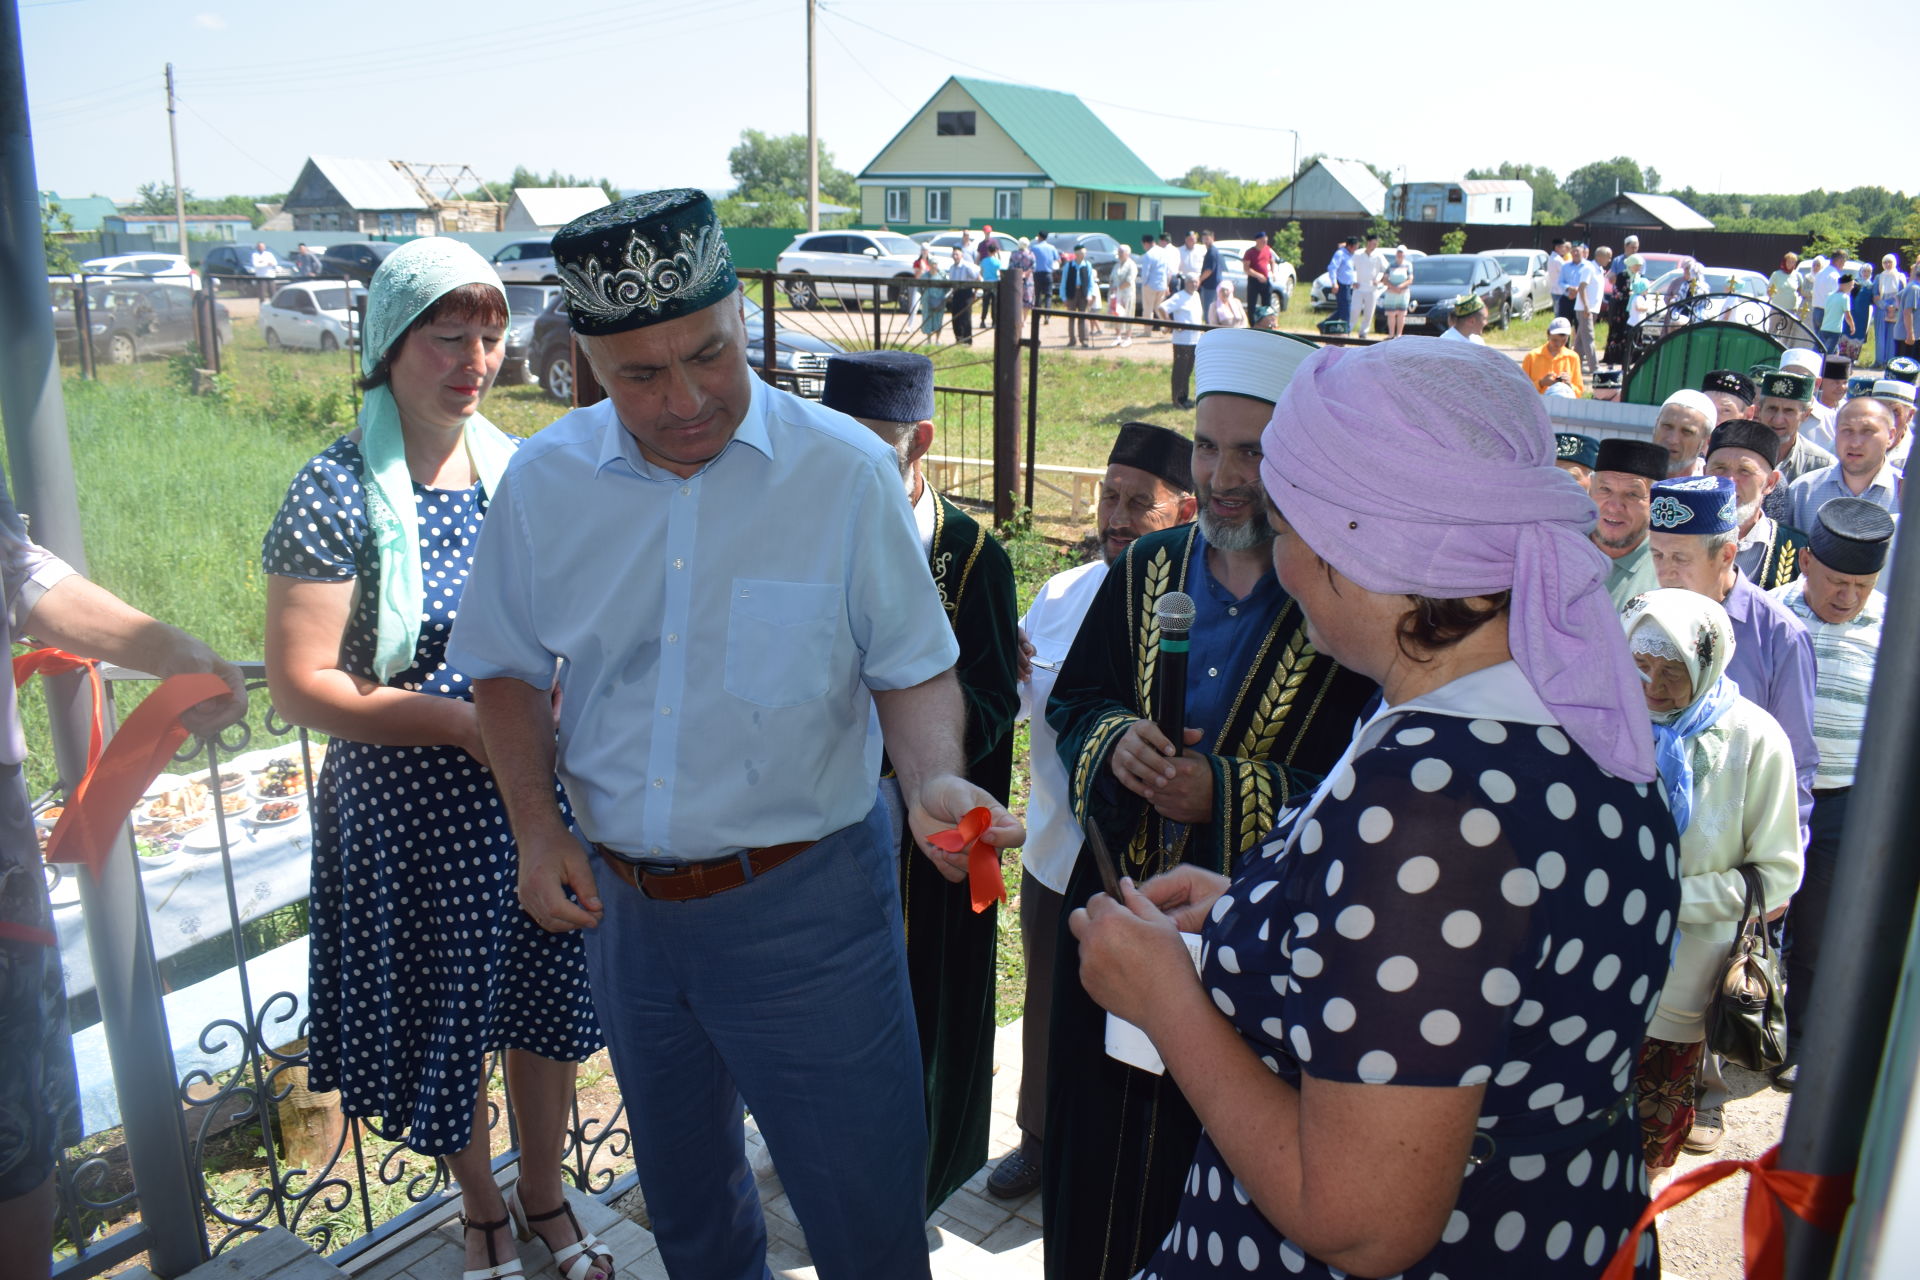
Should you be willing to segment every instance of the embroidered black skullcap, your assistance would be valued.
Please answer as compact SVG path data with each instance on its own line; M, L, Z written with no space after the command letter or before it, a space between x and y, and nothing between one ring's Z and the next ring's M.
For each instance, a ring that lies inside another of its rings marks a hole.
M1192 440L1169 428L1144 422L1129 422L1123 424L1107 460L1109 465L1118 464L1129 466L1152 474L1182 493L1191 493L1194 488L1191 469Z
M1826 380L1844 380L1850 376L1852 367L1851 359L1844 355L1828 355L1823 362L1820 377Z
M935 412L934 365L925 355L895 350L878 350L833 355L827 361L821 403L852 417L899 423L930 421Z
M1805 402L1810 402L1814 395L1814 380L1810 375L1794 370L1779 369L1769 372L1761 379L1760 396L1767 398L1774 398Z
M1600 472L1616 472L1642 476L1658 483L1666 478L1670 464L1670 456L1665 447L1648 441L1616 438L1600 442L1594 470Z
M1836 573L1852 576L1876 575L1884 566L1895 527L1892 516L1876 504L1860 498L1840 497L1828 501L1820 507L1809 531L1810 551L1823 566Z
M579 334L600 335L622 332L691 315L733 295L739 288L728 246L708 196L699 190L682 188L649 192L601 207L565 225L551 240L556 269L567 294L572 329Z
M1730 395L1750 406L1755 402L1756 394L1754 383L1748 376L1737 371L1723 369L1709 372L1704 378L1699 389L1703 392L1718 392Z
M1591 470L1596 469L1601 443L1596 438L1575 432L1557 432L1555 436L1556 450L1556 460L1577 463Z
M1885 373L1887 378L1913 385L1920 382L1920 362L1908 357L1899 357L1886 364Z
M1715 451L1724 448L1744 449L1762 456L1769 470L1777 465L1779 440L1771 429L1749 419L1733 419L1715 428L1710 437L1707 452L1709 459Z

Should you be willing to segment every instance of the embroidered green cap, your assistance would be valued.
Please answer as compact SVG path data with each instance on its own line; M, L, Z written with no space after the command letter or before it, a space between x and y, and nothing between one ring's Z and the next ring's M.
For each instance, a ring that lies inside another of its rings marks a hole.
M566 291L572 330L585 336L618 333L690 315L733 295L739 286L727 243L708 196L698 190L681 188L644 193L592 211L562 228L551 240L556 270Z
M1761 380L1760 397L1810 402L1814 394L1814 378L1802 372L1782 369L1766 373Z

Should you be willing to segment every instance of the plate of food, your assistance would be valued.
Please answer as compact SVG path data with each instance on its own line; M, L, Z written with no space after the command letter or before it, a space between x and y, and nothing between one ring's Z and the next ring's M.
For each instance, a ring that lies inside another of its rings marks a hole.
M64 811L64 806L58 802L46 807L34 815L35 822L42 831L50 833L57 824Z
M210 810L200 816L196 825L177 833L179 837L179 847L183 850L196 853L211 853L219 851L222 825L214 820ZM245 838L239 819L230 817L225 827L230 843L237 843Z
M257 827L277 826L293 821L305 811L305 802L299 798L269 800L261 804L254 812L250 820Z
M144 870L153 870L170 864L176 859L176 853L170 844L151 839L136 839L136 850L140 867Z
M250 779L247 772L234 768L229 768L221 771L219 778L219 789L223 794L238 791L245 787Z
M149 822L172 822L202 814L208 808L209 792L204 782L189 781L186 785L172 789L148 802L138 813L139 820Z
M183 775L161 774L156 776L143 795L143 799L150 800L187 786L192 785L194 779Z
M225 794L221 796L221 807L223 812L229 816L240 814L253 807L253 802L245 795L237 793Z
M271 761L261 773L254 789L255 796L262 801L281 800L306 795L310 781L300 760L296 757L282 757Z

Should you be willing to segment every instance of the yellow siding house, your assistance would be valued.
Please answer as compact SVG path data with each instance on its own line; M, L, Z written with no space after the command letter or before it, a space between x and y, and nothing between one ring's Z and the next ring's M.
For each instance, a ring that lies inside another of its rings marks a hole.
M974 78L951 77L858 176L863 225L968 227L984 222L1043 221L1160 221L1168 215L1198 215L1203 192L1163 183L1076 95Z

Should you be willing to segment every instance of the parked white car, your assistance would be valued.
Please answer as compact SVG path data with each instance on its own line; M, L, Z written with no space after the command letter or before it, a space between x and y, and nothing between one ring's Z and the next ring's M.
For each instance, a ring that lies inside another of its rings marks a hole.
M550 239L532 239L508 244L496 252L491 260L503 283L558 283L559 279Z
M1483 251L1501 264L1513 282L1513 319L1523 322L1529 320L1537 310L1552 310L1552 287L1547 274L1550 255L1544 250L1515 248Z
M200 280L184 256L150 253L141 254L107 256L88 260L80 264L82 273L90 275L110 274L175 281L198 289Z
M1332 286L1330 275L1324 271L1311 283L1309 294L1310 307L1314 310L1331 310L1333 305ZM1409 262L1428 256L1424 251L1409 248L1406 252ZM1392 249L1382 248L1386 259L1390 264L1394 255ZM1416 279L1418 274L1416 267Z
M349 287L340 283L314 281L287 285L261 306L257 324L268 348L291 347L329 352L357 344L357 304L367 291L356 283Z
M777 259L776 270L783 274L839 276L881 280L912 280L912 265L919 253L921 245L905 236L883 231L838 231L802 234ZM845 302L873 301L873 286L825 283L811 280L792 280L785 285L789 299L796 307L813 308L824 298ZM894 287L881 295L884 301L904 308L910 306L909 290Z

